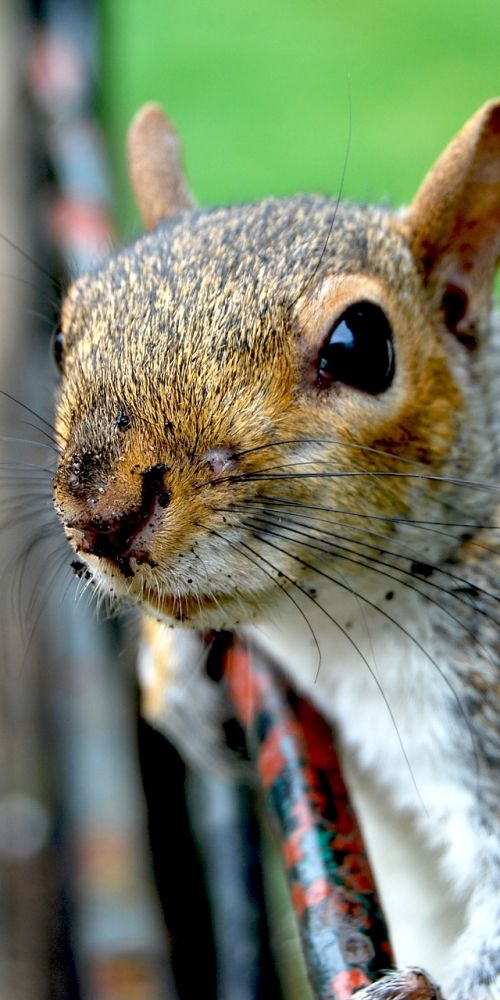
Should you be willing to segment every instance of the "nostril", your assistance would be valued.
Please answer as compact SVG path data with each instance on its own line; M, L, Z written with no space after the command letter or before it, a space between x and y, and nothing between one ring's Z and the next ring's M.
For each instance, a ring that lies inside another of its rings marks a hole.
M166 473L170 471L170 467L163 463L158 463L139 473L142 479L142 500L141 509L150 504L151 499L158 502L161 507L166 507L170 501L171 493L164 485L164 477Z
M74 541L80 549L94 555L111 559L119 565L130 550L135 540L150 523L158 506L164 508L169 504L171 493L164 487L164 476L168 469L162 462L141 472L142 481L141 502L139 506L127 509L111 518L99 517L71 522L68 526L72 529Z
M149 521L151 515L143 513L139 510L125 512L117 518L111 520L97 519L70 524L73 531L74 539L82 550L94 555L116 560L121 556L125 555L136 537Z

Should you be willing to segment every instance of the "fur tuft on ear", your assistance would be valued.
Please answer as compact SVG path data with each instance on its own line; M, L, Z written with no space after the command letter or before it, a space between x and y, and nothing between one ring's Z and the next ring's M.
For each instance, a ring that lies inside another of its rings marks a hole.
M148 103L141 108L133 118L128 131L127 144L128 160L131 183L135 199L146 228L151 229L160 222L184 210L191 210L195 205L187 187L182 170L180 144L176 131L160 107L154 103Z
M493 281L500 254L500 99L494 99L483 105L466 124L445 150L425 179L412 204L405 219L406 235L420 270L437 308L441 309L445 325L468 347L475 348L481 330L482 320L490 308Z

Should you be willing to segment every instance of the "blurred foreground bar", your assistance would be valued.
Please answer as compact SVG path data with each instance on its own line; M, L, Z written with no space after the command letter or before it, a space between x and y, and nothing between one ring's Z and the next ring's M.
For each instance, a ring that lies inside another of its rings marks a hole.
M54 955L50 979L41 976L37 995L77 1000L177 1000L170 969L167 938L153 881L145 812L137 756L132 658L121 658L117 630L97 620L92 601L81 597L85 581L76 581L70 569L71 557L54 514L53 528L60 574L45 572L44 605L40 605L46 646L42 676L48 729L47 760L58 803L57 852L61 881L59 926L54 928ZM56 267L65 282L108 256L112 243L110 188L103 143L94 108L97 53L94 3L83 0L47 0L32 4L26 63L38 147L33 149L42 183L35 194L41 246L49 247L49 270ZM63 966L74 962L72 982ZM47 551L38 555L50 567ZM47 175L41 168L45 161L51 168ZM48 357L49 336L44 346Z
M347 1000L357 989L374 981L393 964L387 930L357 823L342 777L330 729L320 715L305 701L292 694L280 680L277 671L254 649L250 650L236 637L225 651L225 669L231 695L257 764L269 809L277 830L315 1000Z
M42 613L48 651L42 673L51 736L48 756L59 802L57 852L62 884L60 914L49 993L52 1000L152 1000L188 1000L200 994L207 1000L279 1000L280 994L269 959L257 847L250 853L250 839L257 840L251 797L232 782L224 784L201 775L193 777L189 811L186 807L183 766L164 740L140 726L140 760L148 807L148 821L141 786L133 717L135 705L132 659L120 657L120 644L130 636L97 621L86 599L75 599L85 591L85 580L71 579L69 549L60 587L52 576L45 576L47 602ZM102 137L93 112L96 53L94 5L84 0L45 0L34 4L27 69L39 147L35 154L49 162L50 174L36 194L44 208L45 242L65 282L107 257L113 241L109 182ZM205 850L203 866L199 865L190 825L192 816ZM204 888L203 869L212 905L209 912ZM158 879L159 899L152 878L153 868ZM64 966L74 964L74 975L69 977Z

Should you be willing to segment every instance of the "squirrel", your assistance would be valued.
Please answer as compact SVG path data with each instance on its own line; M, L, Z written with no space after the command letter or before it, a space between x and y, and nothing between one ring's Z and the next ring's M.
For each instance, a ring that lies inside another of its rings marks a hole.
M54 344L61 377L56 406L56 426L61 455L54 481L54 502L69 541L98 588L144 612L140 663L146 714L183 743L187 753L209 753L220 710L214 683L204 676L204 632L235 629L267 653L334 726L340 746L383 800L389 823L409 815L418 837L439 852L449 884L449 908L463 924L439 983L445 1000L490 1000L500 996L500 691L497 530L500 325L493 309L494 276L500 253L500 99L479 108L441 155L408 207L400 211L307 195L206 210L196 208L183 176L177 133L157 105L148 105L134 118L128 135L131 182L148 233L69 287ZM409 968L388 975L357 994L365 1000L440 996L426 973L427 993Z

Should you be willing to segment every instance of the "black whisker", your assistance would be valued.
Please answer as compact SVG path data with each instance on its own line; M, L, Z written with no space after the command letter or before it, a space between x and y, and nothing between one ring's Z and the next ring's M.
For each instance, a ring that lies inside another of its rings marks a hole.
M411 572L380 559L369 556L363 557L363 553L352 553L350 549L338 544L327 547L316 545L311 542L308 534L292 527L284 525L284 530L307 539L301 543L303 547L329 555L371 571L374 565L385 567L384 570L378 569L373 570L378 575L401 584L408 590L415 592L426 601L437 607L460 628L471 637L472 641L484 654L489 661L493 663L490 654L472 630L460 619L438 601L419 587L405 579L388 572L388 568L413 580ZM476 612L490 621L496 626L500 626L500 622L479 606L473 605L457 594L429 580L420 580L423 586L432 587L452 598L469 609L473 608ZM262 523L266 532L285 541L295 540L270 528L265 520L254 517L253 520ZM244 525L254 531L256 527L249 521L243 521ZM356 559L354 555L362 557Z
M349 586L288 550L284 549L260 535L259 539L265 544L286 555L307 569L328 580L347 592L352 593L358 593L360 600L380 614L393 624L408 640L414 644L436 670L450 692L456 704L458 709L466 724L471 740L471 746L475 762L476 774L479 775L479 757L474 730L460 699L451 682L435 659L416 637L404 626L385 610L361 593L355 591Z
M455 538L456 536L438 529L443 527L467 529L471 531L488 530L500 530L498 525L465 522L432 521L399 516L360 512L328 505L305 503L304 501L290 500L285 497L276 497L263 494L256 494L256 500L263 500L268 503L308 510L317 510L322 512L339 514L364 520L373 520L400 525L419 526L424 530L448 537ZM488 547L475 542L471 539L471 544L476 544L488 551L496 551Z
M425 468L425 464L416 460L407 458L396 453L351 441L349 442L334 438L322 437L302 437L279 440L236 452L234 457L238 460L251 454L276 447L283 447L291 445L319 444L317 445L330 444L347 449L375 455L390 459L404 464L408 464L420 468ZM315 460L311 460L309 464L317 464Z
M306 532L296 531L300 535L309 539L307 532L313 531L320 532L327 537L361 546L382 555L393 556L397 559L418 562L419 553L405 544L410 555L364 541L345 534L341 534L299 521L296 515L287 513L287 519L282 517L281 525L291 531L295 530L286 522L291 520L293 525L304 528ZM449 571L442 566L425 559L425 567L463 585L492 600L500 603L500 596L489 591L463 577ZM431 580L426 579L421 582L459 600L468 607L475 607L480 614L484 614L496 624L500 625L497 621L477 606L465 601L455 593ZM373 562L388 566L414 579L414 572L371 556L365 556ZM342 522L333 522L336 527L342 527L357 531L363 530L367 533L387 542L387 537L381 533L377 533L365 528L361 529L354 528ZM260 507L255 503L256 510L265 514L273 513L272 508ZM235 504L231 510L238 510L242 513L248 513L244 504L238 508ZM342 550L343 546L335 543L335 548ZM332 523L320 518L323 523ZM255 519L258 515L250 514ZM315 520L314 517L307 520Z
M427 810L419 791L411 764L409 759L392 709L379 680L365 655L347 631L319 601L305 588L280 570L284 579L288 581L314 605L320 612L326 616L345 638L365 665L373 679L385 705L394 728L399 745L419 801L426 815ZM276 571L276 567L260 553L249 547L252 552ZM338 583L352 593L354 597L360 596L347 584ZM272 544L275 549L288 556L288 552ZM268 544L267 540L256 534L258 540ZM316 684L319 671L314 678Z
M58 313L60 306L60 301L57 300L48 295L45 289L42 289L40 285L36 285L33 281L23 276L5 272L0 272L0 277L25 285L31 288L36 294L38 296L42 294L54 311Z
M305 622L312 637L318 654L318 663L316 675L317 680L321 666L321 650L316 635L312 626L304 611L293 597L279 581L280 580L264 569L260 563L263 562L272 567L275 573L278 574L294 586L296 582L277 569L267 560L261 554L257 553L241 540L238 545L214 529L210 529L212 533L224 541L250 561L254 565L258 567L287 597L293 604ZM247 553L242 551L239 546L253 553L259 561L250 558ZM207 530L204 525L199 525Z
M63 291L63 288L61 284L50 271L49 271L27 252L10 239L4 234L0 232L0 239L1 239L30 263L51 282L58 292L62 295Z
M44 435L49 442L50 442L48 446L58 457L62 454L62 450L56 438L49 434L41 428L34 424L28 421L22 421L21 423L25 426L30 427L35 430L39 433Z
M260 472L244 472L214 479L198 485L198 489L205 485L217 485L227 482L233 483L244 482L275 481L294 479L340 479L349 478L392 479L419 480L427 482L439 482L464 487L492 491L500 490L500 484L487 483L425 473L409 472L411 473L372 470L362 471L339 470L330 472L279 473L270 475L264 471Z
M38 421L42 423L47 428L55 435L55 427L48 421L28 405L12 395L4 389L0 389L0 394L2 395L28 412ZM50 438L55 445L57 445L57 441L55 437ZM42 433L41 428L37 427L37 429Z

